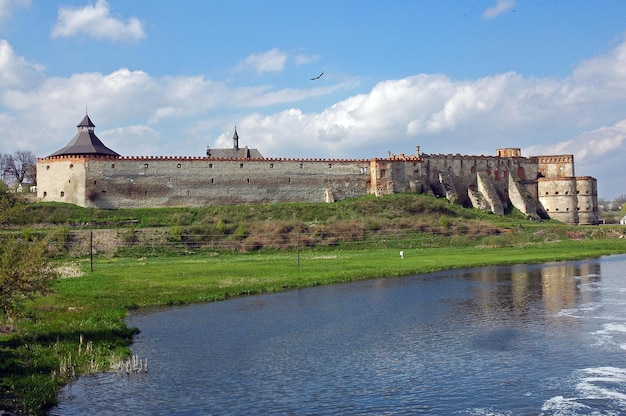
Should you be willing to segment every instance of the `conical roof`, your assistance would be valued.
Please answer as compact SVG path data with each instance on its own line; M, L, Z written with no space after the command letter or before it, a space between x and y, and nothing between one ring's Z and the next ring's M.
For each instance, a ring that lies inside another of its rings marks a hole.
M95 126L87 114L86 114L82 121L77 125L78 131L74 137L66 146L50 155L47 157L66 155L95 155L116 156L120 156L118 153L110 149L103 144L99 138L95 135L94 130Z

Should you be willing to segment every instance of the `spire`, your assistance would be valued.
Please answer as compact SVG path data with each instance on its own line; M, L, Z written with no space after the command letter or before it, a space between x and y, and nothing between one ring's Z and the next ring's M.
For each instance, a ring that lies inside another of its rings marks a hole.
M235 129L233 137L233 147L235 150L239 150L239 143L238 145L239 138L236 127L235 128Z
M88 131L94 131L95 127L96 127L87 114L86 113L84 117L81 121L76 127L77 127L79 132L87 130Z

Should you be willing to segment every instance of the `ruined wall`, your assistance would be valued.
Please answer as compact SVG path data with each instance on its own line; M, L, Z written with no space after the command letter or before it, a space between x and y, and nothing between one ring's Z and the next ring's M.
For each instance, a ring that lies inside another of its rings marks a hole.
M537 164L527 158L516 157L443 155L424 155L423 179L424 183L435 195L442 196L449 192L448 188L454 185L459 199L459 203L465 205L471 205L467 190L478 191L477 176L479 172L492 183L500 199L504 202L511 200L509 193L509 175L515 179L525 194L536 195ZM450 178L442 183L444 177Z
M558 178L573 177L575 176L574 167L574 159L573 155L557 155L555 156L536 156L532 158L537 163L539 172L542 177L549 178Z
M42 201L61 201L86 207L109 208L192 207L223 205L293 202L329 202L371 194L382 195L406 192L427 193L446 198L452 202L502 214L513 206L529 216L543 215L569 224L598 224L597 186L595 178L566 176L574 171L573 157L569 155L559 156L521 157L518 149L498 149L498 156L421 155L418 148L417 155L403 155L371 160L289 159L220 159L201 157L167 157L65 156L38 159L38 198Z
M371 186L370 193L377 196L405 192L412 192L421 193L423 190L423 177L422 173L423 159L417 156L412 156L406 157L403 155L399 157L393 157L386 159L372 159L370 162L370 168Z
M346 198L367 195L370 189L369 176L369 160L317 160L265 159L254 160L193 158L126 157L115 160L90 160L87 171L87 206L103 208L123 208L225 205L288 202L329 202Z

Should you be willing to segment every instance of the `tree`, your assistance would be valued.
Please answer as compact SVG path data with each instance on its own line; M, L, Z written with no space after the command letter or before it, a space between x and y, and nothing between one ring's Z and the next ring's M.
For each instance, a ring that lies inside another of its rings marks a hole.
M13 222L21 216L25 209L24 203L13 193L9 192L7 184L0 183L0 228L3 228Z
M3 172L6 176L15 180L18 184L22 184L27 178L36 182L36 157L31 151L23 150L17 150L14 154L9 156L6 162L6 167L4 167Z
M6 184L6 177L9 165L10 165L12 158L12 156L8 154L0 153L0 182L4 184Z
M0 249L0 317L5 319L12 317L21 310L23 303L26 299L31 299L38 295L49 293L52 283L57 277L57 272L50 265L46 255L47 242L43 239L31 241L11 235L5 238Z
M0 320L13 316L19 311L24 300L42 294L48 293L51 283L57 277L57 273L50 265L47 255L47 240L43 239L19 237L13 234L5 233L0 239ZM0 183L0 226L5 226L13 218L21 213L25 204L13 194L8 192L6 185Z

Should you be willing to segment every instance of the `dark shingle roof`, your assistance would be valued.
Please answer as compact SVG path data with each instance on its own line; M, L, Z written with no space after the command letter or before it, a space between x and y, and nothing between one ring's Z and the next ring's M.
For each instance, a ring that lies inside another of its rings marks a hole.
M105 146L95 134L94 131L95 126L87 114L77 126L78 132L70 142L66 146L50 155L48 157L66 155L95 155L116 156L120 156L119 154Z
M246 146L245 148L239 148L239 138L236 127L235 129L233 139L233 148L212 149L207 147L206 155L208 158L223 159L263 159L263 157L259 150L255 149L250 149Z
M256 149L250 149L246 148L234 149L235 148L227 149L207 149L207 157L212 158L221 159L219 158L230 159L263 159L262 153Z

